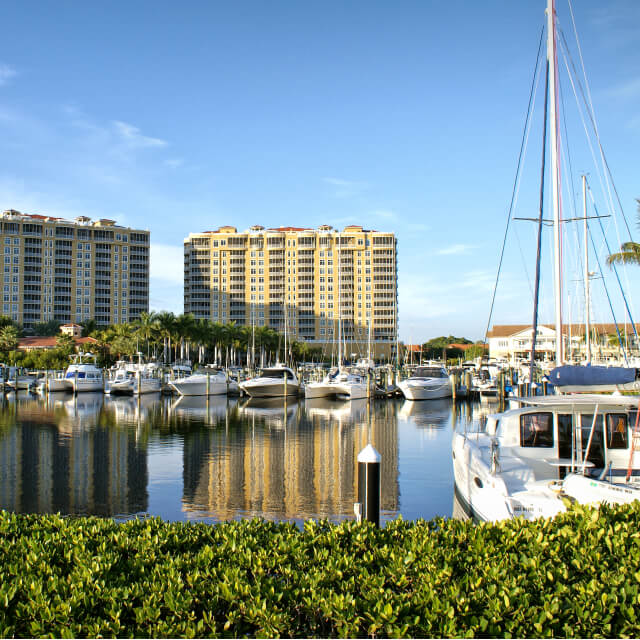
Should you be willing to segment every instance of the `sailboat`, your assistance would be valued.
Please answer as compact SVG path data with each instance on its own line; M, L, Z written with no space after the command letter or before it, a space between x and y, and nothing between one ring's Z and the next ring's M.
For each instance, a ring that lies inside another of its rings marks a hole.
M489 416L485 427L476 432L458 431L453 436L452 453L456 493L469 512L483 520L497 520L519 516L527 518L550 517L567 509L562 496L568 496L582 503L624 503L640 498L640 453L637 449L640 409L638 396L598 394L575 394L518 399L524 407ZM549 125L553 215L556 373L565 370L563 358L561 253L560 236L561 217L558 160L558 142L556 26L555 0L547 0L547 103L550 113ZM535 346L540 255L538 251L532 344ZM531 350L531 369L534 365L535 350ZM538 250L540 243L540 224L538 234ZM542 223L542 201L540 219Z
M292 369L281 363L277 363L274 367L266 368L257 376L239 383L239 387L242 392L252 397L263 398L295 396L299 395L300 388L300 382L296 374ZM288 311L285 302L284 306L285 315L284 334L284 344L285 362L287 358L287 319Z

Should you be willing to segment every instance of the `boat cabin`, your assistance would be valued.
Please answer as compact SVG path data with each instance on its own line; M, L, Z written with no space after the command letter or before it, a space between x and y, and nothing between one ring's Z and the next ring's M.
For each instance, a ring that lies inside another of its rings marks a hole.
M411 377L414 378L435 378L440 379L449 377L446 371L443 367L439 366L440 367L417 367Z
M487 417L486 433L496 438L502 452L511 454L527 460L539 478L544 468L557 468L559 479L572 469L581 471L583 466L588 473L599 475L603 472L618 475L626 474L629 461L632 433L637 417L637 401L632 398L632 403L612 401L588 402L567 398L566 402L561 401L562 397L549 396L540 404L541 397L536 399L536 405L508 411Z
M286 371L287 380L296 381L296 378L292 370L285 368L271 368L269 369L264 369L259 377L266 378L277 378L278 380L282 380Z

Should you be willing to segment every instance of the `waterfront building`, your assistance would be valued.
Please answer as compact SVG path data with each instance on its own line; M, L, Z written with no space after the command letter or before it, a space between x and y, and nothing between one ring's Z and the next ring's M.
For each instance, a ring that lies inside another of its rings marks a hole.
M489 346L489 357L508 361L512 363L530 359L532 346L533 326L523 324L521 325L494 325L488 334ZM615 323L591 323L591 358L595 362L616 362L624 356L619 344ZM564 324L563 329L563 341L566 359L580 361L586 359L585 324ZM535 346L537 360L551 362L555 361L556 338L555 325L542 324L537 327ZM626 347L637 351L639 346L636 342L632 324L619 325L620 334ZM636 331L640 332L640 326L636 325Z
M295 339L332 349L338 336L338 322L340 318L346 356L366 356L369 333L374 357L391 358L395 354L397 335L397 243L394 233L368 230L356 225L347 226L341 232L325 224L317 228L284 227L269 229L256 225L241 233L233 226L223 226L216 230L190 234L184 241L184 311L197 317L225 323L233 321L240 325L269 326L283 332L286 322L288 334Z
M4 258L2 277L3 299L1 313L27 328L39 323L55 320L64 323L79 322L93 318L99 326L132 321L149 308L149 231L132 229L117 225L113 220L105 219L94 221L84 216L69 220L47 216L26 214L10 209L2 213L0 240Z

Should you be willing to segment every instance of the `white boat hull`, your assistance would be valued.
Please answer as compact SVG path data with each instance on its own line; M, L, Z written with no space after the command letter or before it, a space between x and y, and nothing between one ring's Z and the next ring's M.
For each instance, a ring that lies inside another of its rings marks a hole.
M294 382L286 384L286 394L285 391L285 386L283 382L277 381L266 383L253 383L252 380L240 383L240 388L251 397L263 398L272 397L298 396L299 391L299 384Z
M563 490L566 494L575 499L582 504L592 504L604 502L610 504L626 504L636 500L640 499L640 486L634 483L624 484L620 482L609 482L606 480L600 480L585 476L581 474L572 473L567 475L563 481Z
M169 382L169 386L182 396L207 396L207 383L206 379L191 381L187 378L173 380ZM218 379L210 378L209 383L208 395L221 395L227 393L227 384L226 380L222 381Z
M103 381L100 379L93 379L89 380L83 379L65 379L66 389L75 393L84 392L103 391Z
M105 393L109 395L137 395L149 393L155 393L161 391L161 381L157 378L141 378L138 390L138 380L134 378L128 380L107 382L105 386Z
M358 383L327 383L319 382L317 383L309 383L305 385L305 399L340 397L347 397L353 399L367 398L367 385Z
M451 383L447 380L436 384L430 382L424 384L406 380L399 383L399 387L406 399L411 400L427 400L452 397Z
M530 520L542 517L552 517L567 510L551 480L538 481L533 477L521 477L516 490L510 492L502 478L491 472L490 448L487 446L488 436L474 434L464 435L455 433L452 448L455 488L471 515L480 520L491 522L520 517ZM516 457L511 459L502 456L499 463L502 467L499 472L509 474L513 465L514 476L519 474L521 460Z

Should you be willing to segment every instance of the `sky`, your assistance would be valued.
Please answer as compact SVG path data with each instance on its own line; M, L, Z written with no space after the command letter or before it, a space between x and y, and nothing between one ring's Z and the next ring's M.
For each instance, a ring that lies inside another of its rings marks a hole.
M0 208L69 218L85 215L151 231L150 308L182 313L183 237L231 223L242 231L255 223L269 227L361 224L365 227L398 234L400 338L413 343L444 334L482 339L487 328L545 9L543 0L431 1L194 2L112 2L2 3L3 45L0 51ZM600 137L633 238L637 239L636 198L640 197L637 151L640 139L640 3L635 0L574 0L573 11ZM563 175L573 177L563 196L568 217L574 216L581 172L588 172L600 215L615 209L616 217L602 219L612 250L628 237L598 166L599 156L588 145L569 79L560 81L564 108ZM491 324L531 322L536 225L519 220L510 226ZM537 217L539 201L543 79L538 81L514 217ZM573 299L565 304L570 321L582 321L577 223L565 225L565 278ZM615 287L611 270L603 266L604 278L594 277L593 321L611 322L604 286ZM549 229L544 229L541 321L552 320ZM575 41L568 0L557 0L558 22L566 41ZM631 270L620 275L632 300L640 272ZM624 320L620 293L610 293L615 314ZM596 237L592 259L607 252L601 235ZM574 65L581 65L577 50L569 45Z

